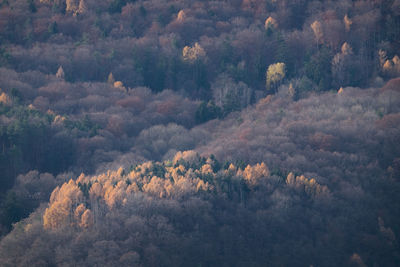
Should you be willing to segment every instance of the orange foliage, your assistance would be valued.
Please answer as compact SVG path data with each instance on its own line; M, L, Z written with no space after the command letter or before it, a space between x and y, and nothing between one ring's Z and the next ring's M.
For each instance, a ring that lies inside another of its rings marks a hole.
M3 93L0 94L0 103L1 103L5 105L10 105L12 104L12 100L11 99L7 94L3 92Z
M215 173L212 166L215 162L213 158L201 159L197 153L193 151L178 152L174 159L174 165L170 162L159 163L147 162L139 165L127 175L121 167L116 171L111 171L92 177L81 174L76 181L72 180L57 188L52 192L49 205L43 216L43 225L45 229L55 229L67 227L72 227L76 229L85 229L91 227L100 220L104 210L114 210L129 204L129 199L138 192L142 192L150 197L180 199L204 191L212 191L216 189L213 183L219 183L221 176L227 178L243 179L251 189L270 178L270 172L265 163L247 166L244 170L238 169L231 163L227 170ZM327 192L327 188L318 184L314 179L308 179L303 176L294 177L293 173L288 175L287 184L298 188L303 188L308 195L315 196ZM89 186L87 193L83 193L82 185ZM183 164L197 166L185 168ZM161 176L158 168L164 168ZM179 160L182 164L175 165ZM209 179L214 182L209 183Z
M50 199L49 207L45 211L43 218L43 224L45 228L50 229L60 228L68 226L73 226L75 223L74 219L73 219L75 215L79 215L82 211L83 207L81 206L84 199L83 193L72 179L69 182L64 184L61 188L57 187L52 193Z
M321 195L325 195L329 193L327 186L323 186L317 183L315 179L309 179L307 178L303 175L295 177L293 173L289 173L286 179L286 183L290 186L291 186L299 190L304 190L306 194L312 197L320 196Z
M266 166L264 162L260 163L262 164L257 164L253 166L247 165L247 166L244 170L244 171L239 170L236 175L243 176L247 182L251 185L256 185L259 181L262 178L269 177L270 173L267 166Z

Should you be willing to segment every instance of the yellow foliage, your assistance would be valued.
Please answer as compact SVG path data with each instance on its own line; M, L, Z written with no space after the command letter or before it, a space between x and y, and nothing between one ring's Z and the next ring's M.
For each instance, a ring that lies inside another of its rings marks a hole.
M383 65L382 68L383 73L387 75L392 77L396 77L400 75L400 59L396 54L391 60L387 59Z
M124 169L125 168L120 167L117 171L117 175L121 177L123 176L122 173L123 175Z
M197 192L201 190L203 191L207 191L209 189L209 185L208 182L204 183L204 181L199 179L198 184L197 182L196 190Z
M61 188L57 187L52 193L50 199L49 207L45 211L43 218L43 224L46 229L51 229L69 226L74 224L73 219L75 213L75 208L81 204L83 200L83 194L74 181L70 180L68 183L64 184Z
M139 188L136 182L131 183L127 188L126 191L127 196L128 195L130 195L136 192L139 192Z
M231 162L227 170L225 170L225 174L228 175L232 175L236 174L237 170L236 166L232 163Z
M173 159L173 164L179 163L178 162L178 161L183 160L188 162L192 162L195 161L199 158L199 156L196 151L191 150L187 150L189 151L177 152Z
M122 82L120 81L115 81L113 85L115 88L124 89L125 89L125 88Z
M400 57L399 59L398 55L395 55L392 60L392 61L395 66L400 64Z
M286 182L288 185L293 185L295 182L295 177L293 173L291 172L290 172L287 177Z
M254 185L258 183L258 180L264 177L269 177L269 171L267 167L264 162L263 163L254 165L255 166L247 165L247 166L243 172L239 171L238 170L238 175L242 176L247 180L249 184Z
M80 0L78 10L77 9L76 13L81 14L82 14L86 12L87 12L87 6L85 0Z
M343 23L344 21L346 31L349 32L352 24L353 23L351 19L349 18L347 14L344 16Z
M81 217L84 212L85 212L86 208L84 204L82 203L77 207L76 208L74 214L75 218L78 220L80 220Z
M36 108L33 104L29 104L28 107L28 109L32 110L36 110Z
M57 71L56 76L57 78L61 79L65 79L65 74L63 69L62 66L60 66Z
M115 82L114 76L113 75L111 71L108 76L107 82L111 84L114 84Z
M211 165L210 164L207 164L203 165L201 169L201 173L206 174L214 173L213 172L213 170Z
M316 40L318 44L323 43L323 33L322 24L317 20L311 24L312 31L313 30Z
M347 42L344 42L341 48L341 51L343 55L348 55L353 53L352 48Z
M197 60L199 60L205 58L206 54L204 49L196 42L194 46L192 47L186 46L183 48L182 55L184 60L189 62L193 62Z
M266 85L268 90L271 89L271 85L274 84L276 84L282 81L285 76L286 72L286 67L285 63L277 62L279 63L271 64L268 68L266 74Z
M378 52L380 64L380 65L382 68L385 63L387 59L387 55L386 51L385 51L381 49Z
M265 22L265 28L266 30L270 28L274 28L274 29L278 27L278 23L277 22L274 18L270 16L270 17L267 18Z
M391 70L392 66L392 61L390 60L386 60L386 61L383 66L383 70L388 72L389 71Z
M185 20L186 16L185 12L182 10L181 9L178 13L177 17L177 21L182 22Z
M145 184L143 187L143 191L151 194L157 196L157 195L161 198L167 195L164 189L164 184L162 179L158 177L154 176L153 176L149 183Z
M73 13L77 11L79 6L79 0L67 0L65 1L66 5L66 10L64 11L69 12L73 12Z
M95 196L100 197L102 194L102 185L100 183L96 182L94 183L93 183L91 187L89 192L91 196Z
M81 217L81 221L79 225L79 226L83 228L87 228L91 227L94 223L94 219L93 214L90 209L86 209L82 215Z
M113 208L118 205L123 204L123 201L126 195L126 189L128 186L126 182L122 180L121 180L117 182L115 186L114 187L114 182L107 182L105 186L104 198L109 208Z
M70 212L71 201L68 199L63 200L65 201L61 201L54 203L53 203L47 208L46 209L43 218L43 225L45 229L51 229L68 226L69 225L71 221L70 220L71 215Z
M300 189L304 190L306 194L312 197L314 197L320 195L327 194L328 192L328 188L317 183L317 182L314 178L310 179L307 178L303 175L295 177L293 173L291 173L293 172L289 173L286 179L286 184L287 184L298 189Z
M289 91L289 96L293 98L295 96L296 92L296 91L292 83L291 82L288 89Z
M86 177L84 173L81 173L78 177L76 181L76 183L82 183L86 182Z
M197 153L193 151L177 153L174 160L177 164L182 158L186 162L174 167L165 167L166 172L164 176L160 177L153 175L152 170L155 165L151 162L146 162L131 171L128 176L122 176L122 168L116 171L111 171L91 177L81 174L76 181L72 180L55 189L51 195L49 204L43 216L43 225L45 229L54 229L66 227L79 227L83 229L92 227L104 214L104 210L111 210L128 204L133 195L141 192L151 198L183 198L194 194L200 191L212 191L218 188L214 183L219 183L218 179L222 177L226 178L241 179L247 183L250 188L260 184L260 182L269 177L270 173L265 163L247 166L243 171L230 163L228 170L215 173L212 168L213 160L208 159L199 166L201 161ZM315 179L308 179L303 176L296 177L291 172L285 182L292 187L304 190L309 195L314 196L327 191L326 187L319 185ZM88 196L83 194L82 190L78 187L78 182L91 185ZM195 166L186 168L182 165L189 162L185 160L192 160ZM226 190L231 190L229 186L223 185ZM214 182L209 183L210 177ZM206 180L204 174L207 174Z

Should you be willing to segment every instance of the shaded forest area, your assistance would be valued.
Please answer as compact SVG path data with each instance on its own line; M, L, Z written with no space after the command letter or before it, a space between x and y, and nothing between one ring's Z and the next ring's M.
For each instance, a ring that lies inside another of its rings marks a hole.
M169 1L147 0L1 0L0 5L0 234L0 266L111 266L118 265L153 266L397 266L400 259L400 78L400 0L394 0L297 0Z

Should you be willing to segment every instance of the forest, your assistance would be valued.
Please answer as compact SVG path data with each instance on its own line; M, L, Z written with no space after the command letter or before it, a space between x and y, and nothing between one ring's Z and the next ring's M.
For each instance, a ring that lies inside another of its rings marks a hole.
M165 0L0 0L0 266L400 266L400 139L400 0Z

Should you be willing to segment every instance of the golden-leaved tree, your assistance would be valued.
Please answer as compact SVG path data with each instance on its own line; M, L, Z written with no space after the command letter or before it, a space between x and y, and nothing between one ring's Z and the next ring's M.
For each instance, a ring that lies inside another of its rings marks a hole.
M282 81L285 77L286 73L286 67L285 63L280 62L273 64L269 65L269 66L266 72L266 86L267 90L270 90L274 89L276 91Z

